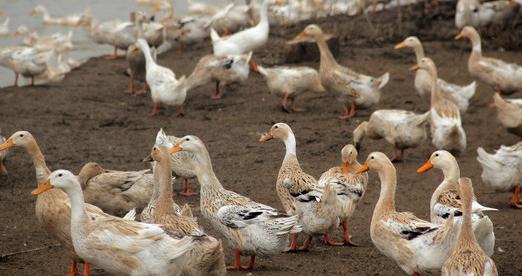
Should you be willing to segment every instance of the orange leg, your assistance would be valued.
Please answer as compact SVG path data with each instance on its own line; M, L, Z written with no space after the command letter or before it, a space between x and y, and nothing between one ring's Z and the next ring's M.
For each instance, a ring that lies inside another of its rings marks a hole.
M31 86L34 86L34 76L31 76Z
M392 149L393 155L392 162L398 162L402 161L403 155L404 155L404 151L405 150L401 149L401 153L400 156L398 156L397 149L396 145L392 145Z
M17 87L18 87L18 83L19 75L18 73L15 73L15 79L14 86Z
M197 194L198 193L193 192L190 185L189 180L185 178L184 181L184 188L183 192L180 192L181 195L186 196L192 196Z
M420 276L418 272L415 272L411 275L414 276Z
M213 95L211 95L211 98L215 100L220 99L222 98L223 92L223 88L221 84L220 85L220 81L216 81L216 87L215 91Z
M285 251L288 252L296 252L297 250L297 245L298 233L295 233L291 234L291 242L289 248Z
M83 276L90 276L90 264L86 262L85 262L83 266Z
M233 265L227 266L226 269L229 270L240 270L241 268L241 262L240 257L241 259L240 250L236 248L234 253L235 257L235 259Z
M344 245L353 246L359 246L351 240L351 236L349 234L349 230L348 225L346 221L345 220L342 224L343 230L343 235Z
M118 55L117 53L117 49L118 51L117 47L114 46L113 49L113 54L109 56L106 56L105 59L107 60L111 60L119 58L122 58L126 56L127 55Z
M179 105L181 106L177 106L176 118L177 117L184 117L184 109L183 105Z
M129 92L131 94L135 94L136 91L134 83L134 79L131 75L130 81L130 85Z
M351 107L352 108L348 109L345 104L344 107L344 111L342 115L338 118L344 120L350 118L354 116L355 112L355 103L352 103Z
M255 262L256 255L255 257L255 255L251 255L253 256L250 256L250 261L248 265L246 266L245 266L240 267L244 270L253 270Z
M309 249L310 243L311 245L312 236L308 236L305 241L303 245L297 249L300 251L308 251Z
M225 28L223 33L222 36L226 36L230 35L230 32L228 28Z
M69 276L76 276L77 272L77 265L76 261L73 260L71 264L71 268L69 274Z
M516 185L513 192L511 203L512 207L513 207L517 208L522 209L522 202L520 198L520 185Z
M177 53L183 53L184 51L184 46L182 45L178 47L175 49L176 54Z
M159 103L153 103L153 107L151 113L149 113L149 116L153 116L156 115L158 107L159 107Z
M148 85L146 81L145 81L141 90L137 91L137 94L146 94L148 89Z
M288 113L289 111L287 107L288 99L288 93L284 93L282 104L282 109L283 111Z
M324 238L325 243L326 245L335 246L342 246L343 244L342 242L338 242L330 239L328 234L326 231L323 236Z
M294 97L293 99L291 99L292 104L291 105L291 110L294 112L300 112L305 111L305 109L296 107L296 101Z

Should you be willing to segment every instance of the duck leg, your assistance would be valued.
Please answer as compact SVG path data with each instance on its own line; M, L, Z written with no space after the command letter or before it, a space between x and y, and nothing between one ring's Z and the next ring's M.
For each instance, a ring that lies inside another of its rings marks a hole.
M393 163L400 162L403 160L404 153L404 149L400 149L400 157L397 153L397 147L396 145L392 145L393 157L392 161Z
M151 113L149 113L149 116L153 116L156 115L159 105L159 103L153 103L153 105Z
M335 246L342 246L343 244L342 242L338 242L330 239L327 231L325 231L324 236L323 234L324 240L326 245Z
M297 252L297 245L298 233L294 233L292 234L291 235L291 242L289 248L285 251L288 252Z
M522 202L520 198L520 185L516 185L513 192L511 203L512 206L516 208L522 209Z
M292 98L291 101L292 102L291 106L291 110L294 112L301 112L305 111L305 109L296 107L296 102L295 98Z
M127 55L119 55L117 54L117 50L118 50L116 46L114 46L113 49L113 54L109 56L106 56L105 59L107 60L111 60L119 58L122 58L126 56Z
M90 264L86 262L85 262L83 266L83 276L90 276Z
M303 245L297 249L299 250L297 251L308 251L309 249L310 244L311 244L312 237L310 234L305 240Z
M130 80L130 84L129 93L132 95L136 93L136 91L134 81L134 79L132 75L131 76Z
M354 243L351 239L351 235L350 237L349 232L348 224L345 219L345 221L342 222L343 232L343 237L344 245L352 246L357 247L358 245Z
M289 113L289 111L287 107L288 101L288 93L284 93L282 104L282 110L285 112Z
M148 89L148 85L146 81L145 81L143 85L142 89L136 92L138 94L146 94Z
M194 192L193 192L190 185L189 181L186 177L184 180L184 188L183 192L180 192L181 195L186 196L192 196L198 194Z
M29 85L34 86L34 76L31 76L31 84Z
M211 94L211 98L215 100L220 99L222 98L224 85L220 81L216 81L216 87L215 92L212 96Z
M244 270L252 270L254 268L255 260L256 256L255 255L251 255L253 256L250 256L250 261L248 265L246 266L245 266L240 267Z
M5 165L3 160L1 160L0 163L0 175L8 175L8 172Z
M69 274L69 276L76 276L77 274L77 262L73 260L72 260L71 264L71 268Z
M184 109L183 105L181 105L176 108L177 109L176 116L177 117L179 118L184 117Z
M14 86L17 87L18 87L18 84L19 74L15 72L15 77Z
M240 250L236 248L234 252L234 257L235 255L234 262L232 265L226 267L227 270L240 270L241 268L241 262L240 257L241 259Z
M345 104L343 104L344 108L344 111L343 114L338 118L344 120L352 117L355 113L355 103L352 103L351 107L349 110Z

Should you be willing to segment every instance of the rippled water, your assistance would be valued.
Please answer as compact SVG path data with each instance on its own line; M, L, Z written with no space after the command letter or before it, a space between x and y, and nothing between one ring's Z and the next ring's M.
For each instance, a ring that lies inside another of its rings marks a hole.
M150 6L143 5L139 5L133 0L40 0L36 1L22 0L0 0L0 10L4 12L4 16L0 17L0 22L4 22L5 17L10 17L9 30L13 34L17 27L22 24L37 30L40 35L48 35L57 32L61 32L66 33L70 30L74 30L73 41L75 48L68 56L78 59L103 55L111 53L112 47L105 45L99 45L90 41L87 28L83 27L77 28L42 24L42 15L30 16L31 10L38 5L42 5L46 7L52 17L59 17L76 13L82 13L88 6L91 10L92 15L100 21L104 21L118 18L123 20L127 20L131 11L136 10L142 10L147 11ZM14 74L10 70L0 67L0 87L12 85L14 81ZM23 37L0 37L0 47L10 46L21 44ZM185 14L187 6L185 0L173 0L175 9L178 14ZM217 4L222 3L224 0L198 0L198 2L205 2ZM21 80L21 84L28 80Z

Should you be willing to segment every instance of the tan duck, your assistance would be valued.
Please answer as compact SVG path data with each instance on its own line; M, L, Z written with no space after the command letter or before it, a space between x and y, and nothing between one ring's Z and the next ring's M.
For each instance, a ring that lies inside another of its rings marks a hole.
M7 169L5 165L5 161L8 153L8 150L6 149L4 150L0 150L0 175L7 175L8 173ZM6 138L1 135L1 128L0 131L0 144L2 144L6 142Z
M84 200L80 184L76 176L66 170L56 170L36 189L32 191L32 195L42 195L56 187L65 192L70 201L70 232L74 249L81 258L113 275L181 275L181 269L185 262L184 254L194 246L192 237L185 237L180 240L158 225L143 223L112 216L104 213L94 216L86 210L88 208ZM84 276L90 273L84 271Z
M270 68L266 68L260 65L254 64L254 70L262 75L267 83L270 93L279 96L283 98L282 105L283 111L288 112L292 111L294 112L305 111L296 107L296 98L305 92L325 92L325 88L322 86L319 74L315 69L309 67L299 66L294 67L282 66L278 66Z
M272 126L269 132L260 137L260 142L268 141L274 138L280 139L285 143L286 153L277 178L276 189L278 195L287 214L297 214L299 217L299 222L303 227L303 231L307 236L306 240L299 250L308 250L310 244L313 236L323 234L326 243L330 245L343 245L329 239L328 232L339 225L339 220L337 216L338 207L334 185L326 185L326 188L319 187L316 179L302 170L296 155L296 141L292 130L286 123L277 123ZM289 251L293 251L297 250L297 235L293 235Z
M153 177L149 170L133 171L117 171L105 170L98 164L94 162L88 162L82 168L78 176L84 195L85 202L92 204L100 208L106 213L121 217L136 207L138 213L146 207L149 201L153 191Z
M442 95L453 101L459 108L461 112L466 112L469 105L469 101L476 91L477 86L475 80L468 85L462 86L450 83L438 77L438 82ZM418 94L423 97L423 96L431 94L431 84L432 80L430 75L426 70L419 69L415 73L414 85ZM408 47L414 49L417 64L425 57L423 47L419 39L414 36L410 36L393 48L398 49Z
M416 66L414 68L427 70L432 78L431 107L431 124L432 144L438 149L442 149L459 153L464 151L466 147L466 134L462 126L461 118L459 109L453 102L442 96L437 80L438 76L436 67L432 60L428 58L423 58L420 63Z
M323 173L318 181L319 187L324 187L329 184L335 185L337 196L339 203L338 213L343 229L343 241L345 245L357 246L352 242L348 227L348 222L365 193L368 181L368 177L367 173L355 174L355 172L361 165L357 160L358 153L354 145L348 144L341 149L342 166L334 167Z
M344 106L344 110L343 115L339 118L344 119L352 117L355 113L355 105L367 108L379 102L381 94L381 90L387 83L389 79L389 72L377 78L358 73L346 67L339 65L330 51L326 42L326 36L319 26L313 24L308 26L289 43L292 44L308 41L313 41L317 43L320 53L320 67L319 71L322 84L326 90L334 94L337 98ZM352 105L349 111L347 105Z
M477 159L481 165L483 170L481 176L482 182L499 192L514 191L511 200L511 206L522 209L522 201L520 197L520 186L522 182L522 142L518 142L517 144L510 146L506 146L502 145L494 154L488 154L481 146L477 150L478 155Z
M380 152L369 153L365 163L356 172L361 173L370 170L378 173L381 185L381 190L379 198L375 206L370 227L370 234L372 241L379 251L396 262L403 271L410 275L416 275L430 273L439 273L443 264L450 254L456 239L457 232L453 224L453 218L448 219L444 225L436 224L420 219L410 212L398 212L395 207L395 197L397 182L396 169L386 155Z
M472 220L473 212L472 214L474 196L471 179L467 178L461 178L457 181L460 187L460 192L462 200L463 220L458 240L451 254L442 267L441 276L460 276L471 275L496 276L498 273L494 261L486 255L479 245L473 231Z
M130 85L129 92L132 94L145 94L147 90L147 85L145 76L146 72L145 58L142 51L135 45L132 45L127 49L126 58L128 64L128 68L126 72L130 77ZM135 87L135 81L143 82L143 86L141 90L137 91ZM153 58L155 56L153 53Z
M440 150L434 152L426 163L416 171L419 173L424 173L432 168L436 168L442 170L444 178L432 195L430 202L430 220L434 223L444 223L452 214L455 218L455 223L462 224L463 205L462 201L462 197L459 190L458 181L460 177L460 171L459 166L454 156L446 151ZM479 204L473 194L472 210L473 212L473 230L483 250L490 256L494 253L495 237L493 224L489 217L483 214L484 211L498 211L497 209L486 207Z
M495 93L494 98L494 105L497 110L497 118L501 125L506 128L509 132L522 137L522 99L503 99L499 93Z
M288 246L289 234L302 231L298 224L298 217L284 214L269 206L255 202L249 198L225 189L217 178L213 170L209 153L201 140L194 136L186 136L181 138L180 142L169 150L172 154L183 150L192 153L194 157L191 161L196 169L198 180L201 185L200 196L200 209L202 214L235 250L234 263L227 269L253 269L256 255L264 256L280 254ZM241 255L250 255L250 261L248 266L242 268L240 259Z
M194 244L194 248L189 251L186 256L187 259L182 270L182 275L222 275L226 274L224 255L221 242L212 237L205 234L201 227L197 224L196 219L191 216L185 216L180 211L173 207L177 205L172 198L172 177L170 161L170 155L163 146L154 146L150 154L144 161L154 162L154 192L147 207L142 213L142 218L144 222L160 225L170 233L180 238L186 236L190 236L195 237Z
M374 111L371 115L370 119L361 123L353 132L354 143L356 148L360 148L361 143L365 137L372 139L384 139L392 145L393 159L394 162L402 161L404 157L404 151L408 148L414 148L421 144L427 137L426 125L428 124L430 117L430 111L423 114L415 114L413 111L386 109ZM396 152L400 149L400 155Z
M216 82L216 87L215 91L211 96L212 99L220 99L224 92L226 85L238 82L239 83L244 83L248 78L250 72L250 68L249 64L252 56L252 51L247 54L237 55L226 55L222 56L212 55L207 55L202 57L187 80L191 89L204 85L211 82Z
M72 262L71 273L76 272L78 262L82 261L75 252L71 238L71 211L69 199L65 193L59 189L54 189L38 196L35 204L36 217L44 231L48 233L62 244L70 254ZM26 131L17 131L7 139L7 141L0 145L0 151L8 148L17 147L22 147L31 156L36 173L36 182L39 184L46 182L51 173L46 164L45 158L32 134ZM85 209L90 216L94 217L105 216L101 209L91 204L85 204ZM84 271L89 271L89 266L86 262L84 266Z
M171 158L170 162L172 171L175 177L180 177L184 179L184 186L183 191L178 193L184 196L190 196L198 194L191 189L189 180L196 178L196 174L194 165L189 161L194 157L191 153L182 151L177 153L171 153ZM171 147L179 143L181 138L174 136L168 136L161 128L157 134L156 138L155 145L161 145L167 148ZM175 191L171 194L175 195Z
M477 31L472 27L463 27L462 31L454 38L457 40L463 37L468 38L472 44L472 50L468 62L468 70L471 76L476 78L494 87L499 91L506 93L516 92L522 90L522 68L520 65L505 62L499 59L484 57L482 56L481 39Z

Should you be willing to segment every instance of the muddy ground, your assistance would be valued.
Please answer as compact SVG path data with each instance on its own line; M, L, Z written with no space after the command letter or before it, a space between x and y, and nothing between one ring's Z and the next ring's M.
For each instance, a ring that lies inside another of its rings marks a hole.
M358 110L356 117L347 121L337 120L341 107L330 94L309 94L300 98L298 103L308 111L302 113L284 114L279 107L280 99L268 94L265 83L259 75L253 73L246 84L230 86L222 100L210 100L209 95L213 88L211 84L191 92L187 98L185 119L176 118L174 110L162 110L157 117L147 117L151 107L150 97L128 95L126 91L129 80L123 74L126 65L124 60L108 61L96 57L66 77L62 83L42 87L6 88L0 90L0 125L5 136L17 130L30 130L37 139L51 169L65 168L77 172L82 164L88 161L95 161L110 169L133 170L144 168L140 160L148 154L157 131L162 127L171 135L195 134L205 141L210 152L216 174L225 187L277 208L281 208L274 188L276 177L284 155L284 145L278 141L260 144L257 138L275 122L286 122L293 128L298 142L298 157L304 170L317 177L325 170L340 163L340 149L352 140L352 130L376 108L397 108L425 112L429 107L428 100L419 98L413 88L413 74L407 70L415 60L411 50L393 51L393 45L408 35L418 35L424 42L426 54L435 60L441 78L460 84L472 82L466 68L469 42L453 42L452 37L457 33L451 15L452 5L440 5L427 10L421 5L402 10L403 23L400 30L397 24L396 11L383 12L371 17L376 32L369 28L364 17L349 18L341 16L317 21L326 31L338 34L341 44L339 62L361 72L374 75L390 72L391 80L384 90L381 102L373 110ZM29 192L36 187L33 165L22 149L13 149L7 162L9 176L0 178L0 255L37 248L41 250L11 255L0 259L0 275L63 275L67 273L69 261L63 248L39 227L34 215L34 198ZM480 181L481 168L476 160L476 148L483 145L489 152L503 144L510 145L521 139L506 132L497 122L495 109L487 108L494 91L484 83L480 83L467 113L463 115L463 124L468 136L468 149L458 158L463 176L471 177L479 200L483 204L501 210L489 214L495 224L496 244L494 257L500 275L522 275L522 268L520 247L522 211L508 207L509 193L494 193ZM397 275L403 274L395 263L381 254L372 244L369 234L370 218L379 193L379 183L376 175L371 173L367 193L350 222L353 238L359 247L328 247L316 238L310 252L259 258L253 275ZM419 217L429 219L429 197L443 176L436 170L420 176L414 171L427 160L434 148L428 140L422 147L406 152L406 161L396 165L398 173L397 209L414 212ZM522 34L520 26L514 28L509 25L503 30L493 29L483 45L486 54L522 64L522 55L519 51ZM253 56L257 63L268 65L282 64L285 58L281 50L285 41L299 32L307 23L286 29L272 28L268 45ZM201 56L211 52L210 42L206 42L188 48L184 53L170 52L159 57L159 62L170 67L179 75L188 74ZM359 157L360 162L372 151L382 151L390 155L390 146L384 141L364 141ZM189 203L199 215L199 202L197 197L175 197L177 203ZM199 220L211 234L215 233L204 219ZM231 248L226 248L227 260L231 261ZM318 69L318 62L305 63ZM178 181L175 189L180 191L182 183ZM522 97L520 92L512 97ZM95 269L94 274L104 273Z

